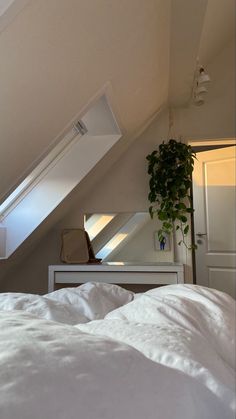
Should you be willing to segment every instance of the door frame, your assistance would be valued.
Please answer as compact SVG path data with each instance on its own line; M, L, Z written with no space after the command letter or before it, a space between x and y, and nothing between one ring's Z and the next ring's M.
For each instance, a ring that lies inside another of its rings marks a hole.
M196 153L213 150L220 148L230 147L232 146L236 146L236 138L223 138L221 139L189 140L187 145L191 145L193 149ZM187 269L187 274L185 278L186 282L191 282L196 285L196 261L195 250L192 250L191 254L186 257L186 264L189 265L189 269ZM191 216L191 223L190 221L191 228L191 232L189 233L191 236L190 240L194 245L195 239L195 232L194 225L195 227L194 218L194 212ZM191 186L191 195L193 198L193 189Z

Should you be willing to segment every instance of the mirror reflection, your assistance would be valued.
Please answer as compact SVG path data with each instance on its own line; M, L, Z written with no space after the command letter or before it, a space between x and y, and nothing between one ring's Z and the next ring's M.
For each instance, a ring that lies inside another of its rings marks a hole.
M174 258L173 251L173 244L171 240L167 240L164 249L158 241L157 232L159 227L157 219L151 220L148 212L131 212L127 213L114 213L86 214L84 217L84 229L88 232L96 258L101 258L103 262L134 262L138 263L169 262L173 262Z

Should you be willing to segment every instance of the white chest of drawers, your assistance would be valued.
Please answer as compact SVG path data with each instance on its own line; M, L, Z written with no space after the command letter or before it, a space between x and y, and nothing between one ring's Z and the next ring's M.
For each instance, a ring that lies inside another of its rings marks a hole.
M77 285L87 282L102 282L118 284L133 284L158 285L162 285L184 283L184 269L182 264L172 263L146 264L105 264L68 265L53 265L49 266L48 292L52 292L57 284L79 284Z

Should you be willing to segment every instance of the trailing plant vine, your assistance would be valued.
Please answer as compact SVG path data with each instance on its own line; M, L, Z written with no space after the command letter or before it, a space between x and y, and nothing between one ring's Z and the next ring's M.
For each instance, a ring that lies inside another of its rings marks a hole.
M192 201L190 194L190 189L192 182L192 174L194 166L194 161L196 155L191 146L173 139L171 139L166 143L160 143L159 150L155 150L146 157L148 161L148 173L150 176L149 185L150 189L148 199L151 204L149 208L149 212L151 217L157 216L162 223L161 229L158 232L158 238L160 242L164 242L165 234L170 234L175 230L180 230L182 237L178 244L182 244L189 249L195 249L195 245L188 246L186 242L186 237L189 231L188 216L194 211Z

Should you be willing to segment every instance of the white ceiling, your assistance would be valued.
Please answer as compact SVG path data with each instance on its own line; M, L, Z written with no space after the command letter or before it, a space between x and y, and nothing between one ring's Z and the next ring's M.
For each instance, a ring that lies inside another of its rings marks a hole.
M128 140L135 135L160 108L166 105L168 101L175 105L183 104L189 99L196 59L199 54L204 63L212 59L224 46L233 35L234 25L234 0L62 0L17 0L0 18L0 196L7 192L37 159L64 128L80 111L105 83L110 82L112 87L112 97L116 114L120 122L120 127ZM17 3L19 9L10 9Z
M224 48L230 41L230 40L235 39L236 5L235 0L208 0L206 12L204 21L204 25L202 31L201 41L199 51L199 59L203 65L207 64L213 60Z

